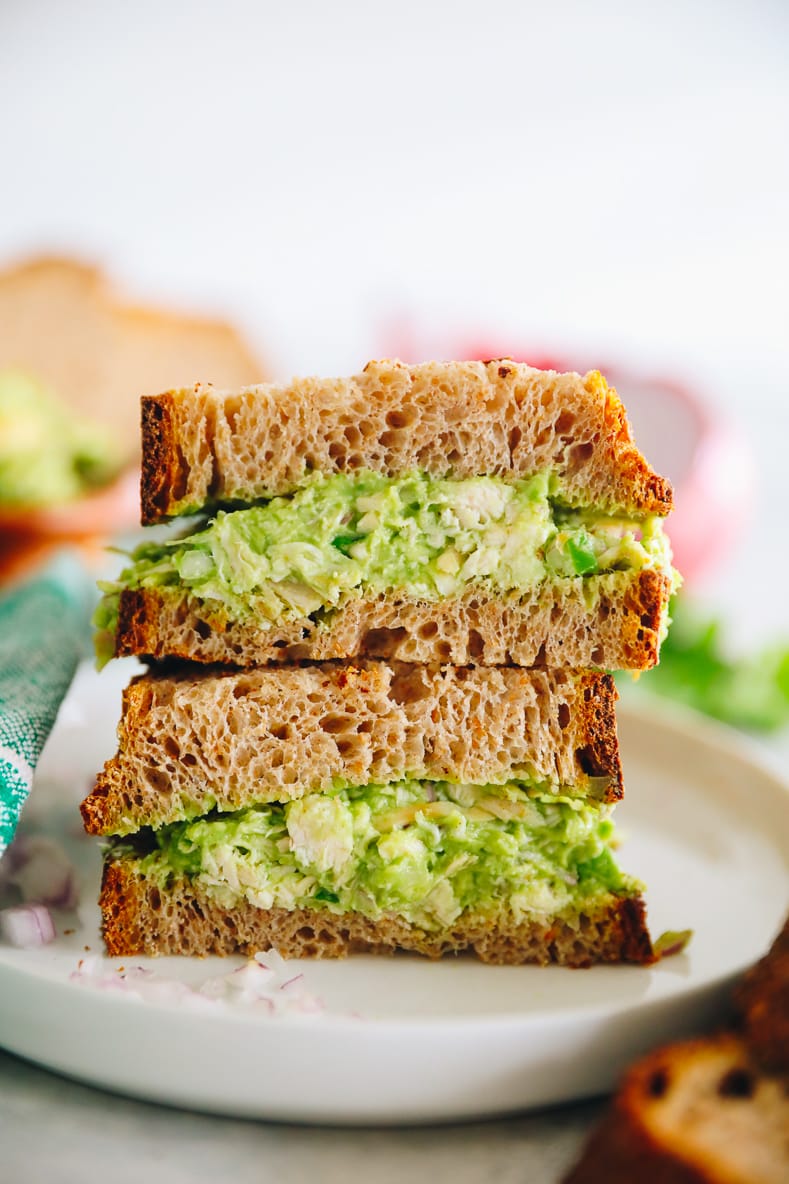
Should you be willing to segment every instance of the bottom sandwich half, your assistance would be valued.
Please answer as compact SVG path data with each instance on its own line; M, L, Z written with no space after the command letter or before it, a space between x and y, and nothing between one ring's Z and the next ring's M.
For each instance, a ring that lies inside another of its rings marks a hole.
M353 952L414 951L432 958L469 949L486 962L585 965L601 961L649 962L654 959L638 882L619 870L611 850L613 831L607 806L537 794L521 783L477 787L445 783L405 781L255 806L178 823L116 841L107 852L101 898L105 942L110 954L248 954L274 947L285 957L340 957Z
M413 951L432 957L469 949L488 962L587 965L599 961L653 961L640 884L617 867L611 812L623 791L615 724L613 682L605 675L575 672L415 667L369 662L355 668L325 664L274 670L194 672L191 667L155 671L137 678L125 694L118 753L106 766L82 807L85 826L108 841L101 898L104 940L111 955L251 953L274 947L284 956L337 957L353 952Z

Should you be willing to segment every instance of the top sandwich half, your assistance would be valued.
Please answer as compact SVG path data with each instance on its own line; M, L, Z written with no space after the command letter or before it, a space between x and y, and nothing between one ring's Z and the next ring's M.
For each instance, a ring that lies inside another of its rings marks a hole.
M317 660L365 656L420 661L641 669L655 663L673 577L670 552L660 521L671 509L671 485L651 469L633 442L622 404L600 374L556 374L501 359L486 363L371 363L353 379L299 379L286 386L263 385L225 394L203 386L143 399L142 518L147 525L181 515L210 514L177 541L142 545L116 585L108 589L99 619L105 653L170 656L250 666L297 659Z
M672 486L649 466L633 442L624 406L599 372L579 374L542 371L507 359L487 362L433 362L412 366L389 360L370 362L361 374L341 379L298 378L287 385L261 384L230 393L200 385L142 399L143 468L141 485L142 521L145 525L223 505L245 503L291 494L308 484L317 472L325 476L366 470L394 479L417 471L436 478L499 477L511 481L550 472L568 504L664 517L672 508Z

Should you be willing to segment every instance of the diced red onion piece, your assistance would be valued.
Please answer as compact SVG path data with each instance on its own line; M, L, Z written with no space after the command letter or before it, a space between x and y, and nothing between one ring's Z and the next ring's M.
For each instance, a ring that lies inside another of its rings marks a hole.
M113 970L95 956L82 959L70 977L72 981L107 991L122 991L138 1000L156 1002L176 1002L187 1009L205 1011L219 1007L240 1007L270 1015L298 1014L313 1015L326 1011L325 1002L305 989L304 975L300 973L286 977L291 965L276 952L270 951L264 956L273 962L276 970L261 962L261 955L230 972L206 980L197 988L192 988L179 981L161 977L151 970L138 966Z
M272 948L261 954L257 954L254 959L265 968L277 973L283 973L287 971L288 967L287 961L276 949Z
M21 948L31 948L46 944L54 939L55 935L54 923L47 907L40 904L28 904L0 910L0 932L11 945Z

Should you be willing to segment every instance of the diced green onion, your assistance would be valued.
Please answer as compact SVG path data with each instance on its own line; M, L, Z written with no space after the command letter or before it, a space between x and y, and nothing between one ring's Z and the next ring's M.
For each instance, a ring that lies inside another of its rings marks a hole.
M653 944L654 953L660 957L670 956L682 952L689 942L693 934L691 929L680 931L665 931Z
M347 556L350 547L356 542L365 537L363 534L351 534L349 535L342 535L335 537L332 541L332 546Z
M597 571L598 565L596 556L586 536L580 536L584 541L577 541L571 538L567 538L566 548L572 562L576 574L581 575L591 574Z

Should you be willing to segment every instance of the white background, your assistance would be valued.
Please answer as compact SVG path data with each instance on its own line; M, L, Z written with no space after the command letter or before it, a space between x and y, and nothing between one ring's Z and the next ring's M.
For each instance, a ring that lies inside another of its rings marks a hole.
M0 262L43 248L74 249L105 264L130 292L229 314L242 323L278 378L297 372L346 372L411 340L415 354L445 356L472 340L510 349L618 361L675 375L702 389L716 409L732 418L757 455L760 487L750 534L706 592L734 618L743 643L789 630L781 589L789 580L784 530L789 426L789 239L786 223L789 188L789 6L780 0L628 2L337 2L116 3L111 0L0 0Z

